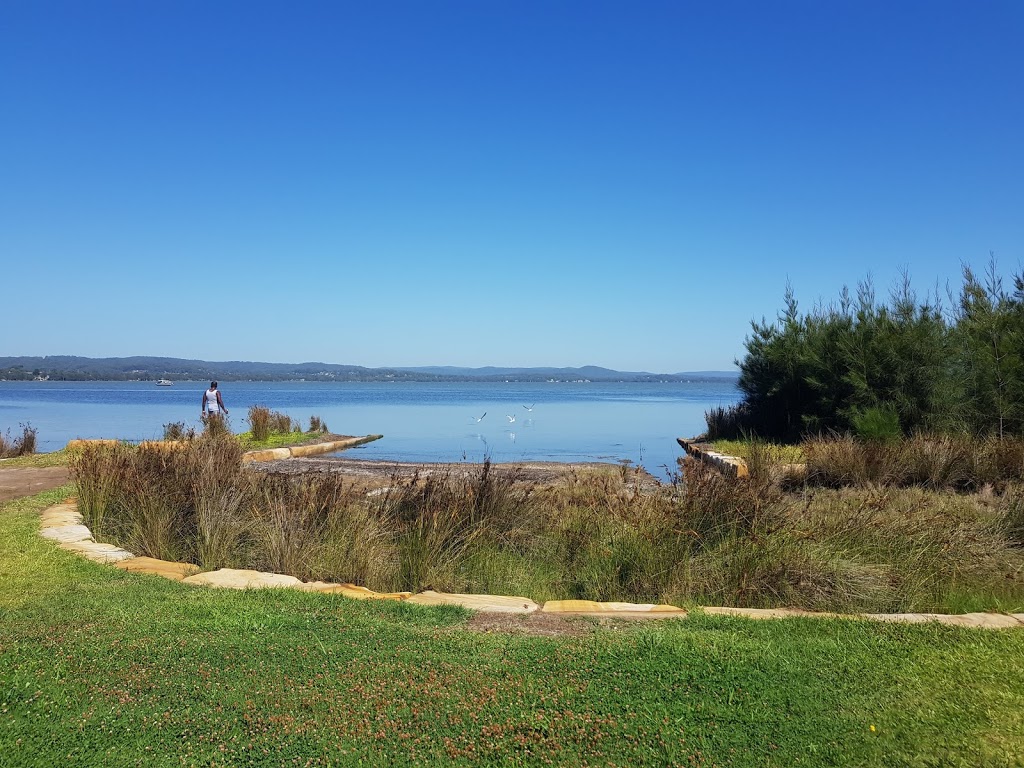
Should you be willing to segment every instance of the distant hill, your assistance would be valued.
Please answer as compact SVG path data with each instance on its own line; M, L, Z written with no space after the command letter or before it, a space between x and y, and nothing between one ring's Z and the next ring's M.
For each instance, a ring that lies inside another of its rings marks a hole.
M73 356L24 356L20 357L0 357L0 380L30 380L36 378L59 380L154 380L163 378L173 380L237 380L392 381L397 380L416 381L675 381L735 378L737 373L709 371L696 373L661 374L645 372L623 372L596 366L516 368L489 367L469 368L448 366L377 368L316 362L282 363L239 361L218 362L164 357L137 356L117 358L93 358Z
M738 379L738 372L720 371L686 372L669 374L631 371L620 371L597 366L569 367L513 367L507 368L490 366L475 368L447 366L423 366L419 367L402 367L397 370L470 380L482 379L487 380L544 380L553 379L562 381L571 380L610 381L664 381L730 379Z

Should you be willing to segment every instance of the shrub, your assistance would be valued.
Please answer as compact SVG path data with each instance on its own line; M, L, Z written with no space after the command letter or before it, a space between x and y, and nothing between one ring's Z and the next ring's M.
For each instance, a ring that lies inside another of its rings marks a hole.
M749 410L744 404L738 404L727 407L715 407L705 412L706 432L706 439L710 441L723 439L734 440L742 438L750 432L749 421Z
M1006 535L1008 539L1018 546L1024 547L1024 488L1019 484L1015 483L1008 487L1001 498L998 506L997 529Z
M7 458L35 454L37 442L37 430L27 424L22 424L22 435L17 438L11 438L9 429L5 434L0 434L0 458Z
M186 427L185 422L171 422L163 425L163 439L167 441L192 440L196 436L194 427Z
M248 409L248 419L253 439L258 442L263 442L269 439L271 428L271 414L270 409L264 406L254 405Z
M289 434L292 430L292 419L287 415L276 411L271 413L269 418L271 431L280 434Z
M228 417L220 414L205 415L202 420L204 427L204 434L209 437L214 438L230 434L230 427Z
M194 534L194 518L190 500L191 463L186 452L167 449L158 444L140 446L126 452L126 470L122 476L123 485L115 496L116 534L122 544L135 553L168 560L176 560L190 556L189 544ZM218 438L207 436L204 442Z
M323 422L319 416L313 415L310 418L309 432L329 432L328 428L325 422Z
M108 514L114 512L114 499L126 489L129 469L130 447L122 443L109 444L88 444L68 454L70 474L77 488L78 509L83 516L85 525L98 537L110 537L116 533L108 520Z
M241 448L237 441L226 436L209 438L205 437L194 444L183 458L186 462L190 481L190 503L195 516L195 539L193 547L197 563L204 568L239 566L244 560L244 551L251 537L251 520L248 514L247 503L251 493L251 486L241 473Z
M903 436L898 413L892 405L887 404L855 411L851 416L851 424L854 432L860 439L873 442L888 443L898 440Z
M321 553L331 511L341 500L343 485L342 479L332 475L295 478L289 476L271 475L260 479L255 489L252 504L252 524L254 528L254 554L258 568L309 579L314 575L316 562L322 557Z
M393 534L384 521L374 515L364 499L345 493L329 510L318 555L313 564L313 577L327 581L348 582L379 590L390 590L397 582L398 559Z
M897 486L922 486L937 490L976 490L988 485L1001 490L1008 482L1024 479L1024 441L1016 438L990 438L975 440L966 435L917 435L903 440L885 443L868 443L837 435L804 440L802 447L807 459L807 483L828 487L863 486L874 484Z

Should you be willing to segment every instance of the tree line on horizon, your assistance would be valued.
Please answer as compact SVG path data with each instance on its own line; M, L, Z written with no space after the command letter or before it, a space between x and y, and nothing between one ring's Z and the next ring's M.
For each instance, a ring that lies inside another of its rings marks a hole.
M837 301L801 313L791 285L786 287L784 306L775 321L752 321L752 333L745 339L745 356L739 361L741 402L733 407L716 409L707 413L708 439L748 436L791 442L812 434L849 433L869 438L885 438L922 432L1004 436L1024 434L1024 272L1012 275L1012 290L1005 286L993 256L981 277L965 265L959 296L948 290L945 302L937 289L919 299L906 273L884 302L878 299L870 277L860 282L854 295L844 286Z

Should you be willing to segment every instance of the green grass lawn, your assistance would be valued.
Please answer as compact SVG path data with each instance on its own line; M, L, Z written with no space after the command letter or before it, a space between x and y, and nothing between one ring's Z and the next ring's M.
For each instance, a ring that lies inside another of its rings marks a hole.
M271 433L265 441L256 441L250 431L236 435L244 451L301 445L330 439L329 434L322 432L301 432Z
M797 445L786 445L771 443L761 443L767 457L774 462L783 464L790 463L802 463L805 459L801 447ZM748 440L728 440L722 439L713 441L711 444L714 450L721 453L746 459L750 457L752 443Z
M64 466L68 464L68 457L66 449L62 449L57 451L45 453L36 453L0 460L0 468L31 467L43 467Z
M458 609L429 609L286 591L214 591L120 571L67 554L37 535L38 512L71 492L67 488L0 505L0 766L204 765L209 766L484 764L778 766L803 765L1023 765L1024 746L1024 631L993 631L811 619L759 622L698 614L674 623L601 625L579 638L539 638L477 633L463 628L468 614Z

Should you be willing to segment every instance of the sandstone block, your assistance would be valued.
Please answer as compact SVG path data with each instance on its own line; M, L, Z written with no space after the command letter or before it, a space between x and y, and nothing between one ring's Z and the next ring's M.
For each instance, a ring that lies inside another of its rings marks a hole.
M53 527L45 527L40 529L40 534L45 538L60 542L72 542L92 540L92 535L90 530L86 526L78 524L79 525L61 525Z
M687 611L672 605L662 604L643 604L620 602L602 602L582 600L555 600L546 602L543 607L543 612L585 616L632 619L683 618L687 616Z
M877 621L899 623L923 623L934 622L954 626L994 629L1013 628L1021 627L1022 623L1014 615L987 613L972 613L960 615L952 615L928 613L901 613L897 614L861 614L862 617Z
M243 454L242 459L243 462L256 462L286 459L291 458L291 453L289 448L275 448L268 449L249 451Z
M297 588L303 591L316 592L327 594L338 594L352 599L375 600L394 600L399 601L404 600L411 596L412 592L379 593L362 586L355 585L348 583L331 583L318 581L300 584Z
M197 573L200 569L192 564L161 560L149 557L142 556L123 560L116 563L115 567L129 572L156 575L173 580L180 581L186 577Z
M426 606L449 605L459 605L476 611L506 613L531 613L538 610L539 606L531 600L523 597L441 593L429 590L409 597L406 602L413 604Z
M78 525L83 523L83 517L74 506L68 507L52 507L46 510L41 514L40 521L42 528L66 526L69 525Z
M64 542L60 544L61 548L83 556L95 562L107 564L134 558L134 554L128 551L111 544L99 543L91 541L82 541Z
M183 583L233 589L248 589L294 587L301 585L301 581L295 577L287 575L240 569L225 569L196 574L182 579Z

